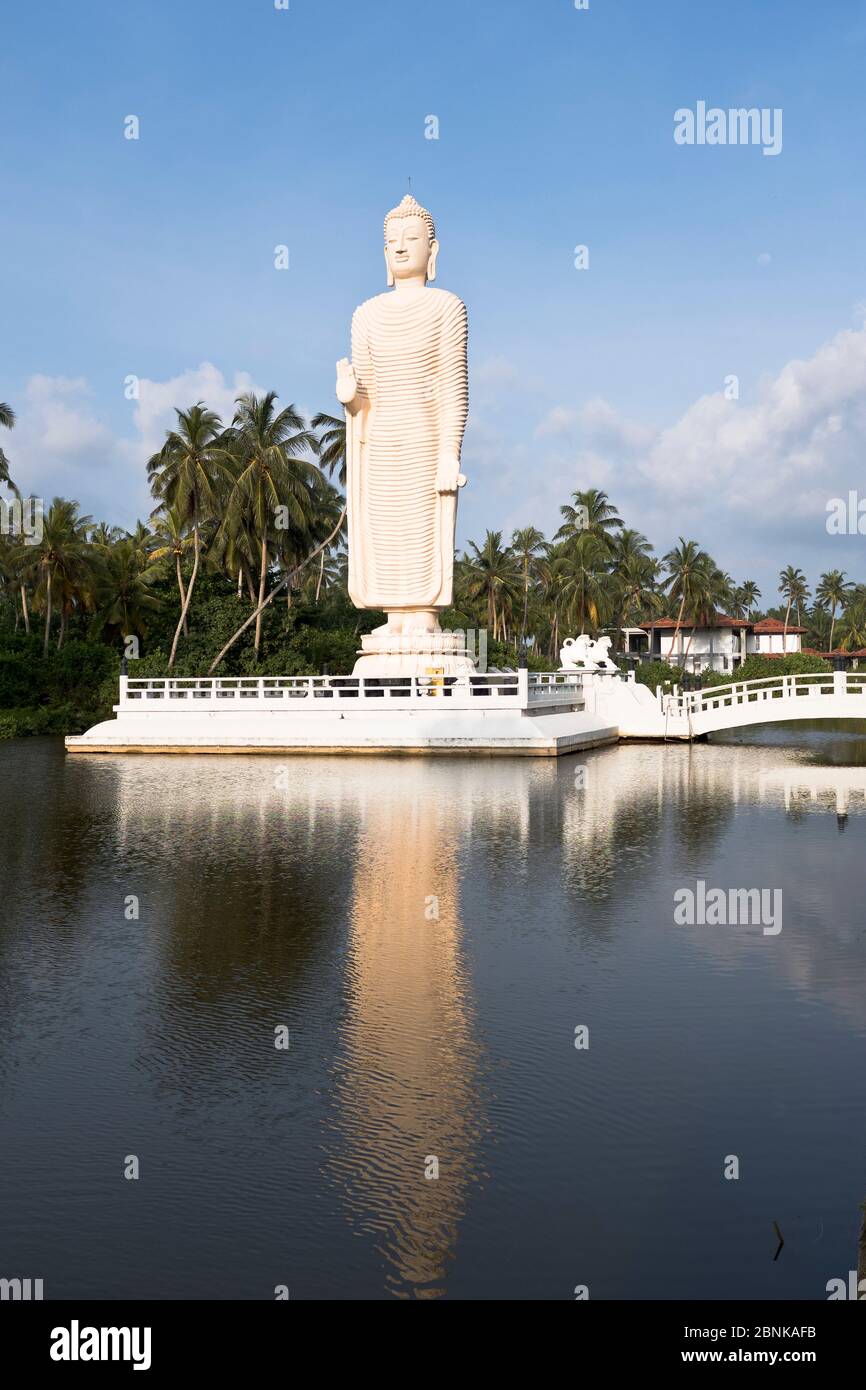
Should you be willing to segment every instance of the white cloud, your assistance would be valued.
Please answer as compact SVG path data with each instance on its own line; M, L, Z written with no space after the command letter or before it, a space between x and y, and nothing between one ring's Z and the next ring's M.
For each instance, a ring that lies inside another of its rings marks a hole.
M234 403L237 396L245 392L261 390L246 372L236 372L231 384L226 382L221 371L208 361L196 368L163 382L142 378L139 385L139 398L134 411L134 422L139 435L134 445L148 458L162 445L166 430L176 425L175 407L183 409L199 401L203 402L225 421L230 420L234 412Z
M522 410L536 413L537 424L513 436L504 431L495 457L489 448L474 479L483 495L471 501L470 523L505 529L532 521L551 535L559 523L559 507L576 489L594 486L606 489L628 524L643 530L660 550L666 550L680 533L701 541L731 572L763 571L768 581L784 563L797 562L811 571L837 565L862 580L866 566L862 538L828 538L825 526L827 500L853 489L866 494L866 325L839 333L807 359L795 359L751 388L742 380L740 400L727 400L722 392L701 397L668 425L650 426L631 420L602 398L550 405L535 391L521 394ZM507 419L514 385L504 386L498 412L488 405L487 419ZM486 479L488 457L496 470Z
M233 414L235 397L243 391L260 390L246 372L236 372L230 383L212 363L205 362L165 382L141 378L138 401L131 402L130 433L119 433L98 417L86 379L35 375L28 381L15 429L4 443L13 478L22 490L50 500L56 494L79 500L83 512L131 527L137 517L148 515L154 504L146 484L145 462L163 443L166 429L176 424L175 407L185 408L201 399L226 420Z
M579 422L579 412L573 409L560 406L556 406L548 412L535 429L535 436L539 438L552 437L571 434Z
M700 398L673 426L660 432L638 469L658 494L755 514L769 507L781 506L807 515L811 505L807 500L819 482L828 490L862 486L862 460L866 446L866 326L857 331L844 330L807 360L790 361L777 376L761 381L751 403L727 400L720 394Z

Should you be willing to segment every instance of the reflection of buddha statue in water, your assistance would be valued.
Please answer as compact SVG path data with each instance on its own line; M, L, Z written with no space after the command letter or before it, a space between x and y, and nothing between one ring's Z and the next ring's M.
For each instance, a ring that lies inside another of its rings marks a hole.
M472 1183L480 1181L478 1150L484 1125L479 1087L480 1056L475 1038L470 976L465 959L459 897L458 843L465 830L454 810L454 781L437 765L422 771L408 763L397 769L383 769L356 778L359 828L346 976L346 1010L341 1032L343 1046L333 1092L341 1141L333 1147L330 1169L341 1188L347 1213L358 1231L373 1234L386 1266L387 1288L399 1297L435 1298L445 1289ZM429 1177L428 1160L433 1156L441 1166L438 1177ZM470 793L467 784L456 804L469 805Z
M346 408L349 539L349 593L356 607L385 609L388 621L375 635L438 633L438 611L451 603L457 490L465 480L460 473L460 455L468 408L467 319L465 306L453 293L427 287L434 278L439 247L431 215L409 195L385 220L385 254L391 291L368 300L355 311L352 323L352 363L343 358L337 365L337 396Z

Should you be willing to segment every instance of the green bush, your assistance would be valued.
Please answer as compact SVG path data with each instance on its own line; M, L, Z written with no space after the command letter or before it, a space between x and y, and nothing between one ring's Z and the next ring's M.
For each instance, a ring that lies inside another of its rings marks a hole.
M45 735L59 736L82 733L102 718L111 717L111 709L101 715L92 708L83 708L74 704L30 708L0 710L0 741L14 738Z
M654 691L657 686L668 684L682 684L683 668L672 666L662 660L639 664L636 670L636 680L640 683L646 685Z
M74 639L67 642L59 652L49 652L47 659L52 698L60 697L61 701L72 698L82 702L96 694L105 680L110 677L117 681L119 670L119 656L110 647L97 643Z
M38 704L46 697L48 686L46 665L41 658L19 651L0 652L0 709L7 709L32 704Z
M819 658L798 653L791 653L784 656L772 657L757 654L747 657L746 661L733 672L705 672L703 678L704 685L717 686L736 682L798 674L823 673L831 670L831 664Z

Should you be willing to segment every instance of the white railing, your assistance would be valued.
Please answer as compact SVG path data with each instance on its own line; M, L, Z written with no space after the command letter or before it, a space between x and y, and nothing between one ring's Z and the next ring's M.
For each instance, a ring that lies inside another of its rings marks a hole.
M858 704L850 711L852 717L866 717L866 672L835 672L799 674L763 678L742 682L732 682L695 691L684 691L677 689L673 693L661 696L662 709L667 713L696 715L722 709L779 700L792 702L804 697L855 698Z
M405 708L439 704L453 708L529 708L583 705L582 673L532 673L524 670L457 677L441 675L378 678L346 676L141 678L120 676L119 709L180 709L295 708L371 707L397 704Z
M584 672L554 672L550 673L528 673L528 707L555 705L564 705L572 707L584 707Z

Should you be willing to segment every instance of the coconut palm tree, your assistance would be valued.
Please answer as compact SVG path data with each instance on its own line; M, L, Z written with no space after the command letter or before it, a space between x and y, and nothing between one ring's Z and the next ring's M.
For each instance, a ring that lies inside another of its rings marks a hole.
M703 597L706 583L706 569L709 558L696 542L679 537L677 545L663 557L662 564L668 576L664 586L668 599L672 603L679 601L676 623L668 655L670 660L682 625L683 615L693 613Z
M318 437L318 447L319 465L331 478L338 469L338 484L345 489L347 477L346 450L346 421L321 412L312 417L310 429L322 431Z
M747 580L734 588L732 600L732 616L743 617L751 620L753 608L761 596L761 591L753 580Z
M851 589L842 619L842 636L840 644L843 650L850 651L866 649L866 585L858 584Z
M614 583L614 599L618 620L618 639L632 617L636 619L658 615L662 608L662 598L658 591L658 563L650 554L633 552L616 562L613 573Z
M307 529L311 515L310 481L318 471L307 455L315 453L319 443L293 405L275 412L276 393L271 391L261 397L249 392L237 398L237 409L230 428L224 435L224 448L234 461L238 470L234 480L223 525L228 532L241 528L245 518L251 519L259 545L258 609L264 604L272 538L278 514L299 530ZM260 654L263 612L259 611L256 621L254 647L256 661Z
M233 490L243 470L242 462L228 453L223 462L223 467L216 484L216 511L222 520L217 527L209 546L209 557L214 566L220 568L236 586L237 601L241 602L245 588L251 606L256 606L256 592L252 577L255 568L258 543L250 513L243 513L230 529L224 522Z
M524 597L520 636L521 649L525 643L528 605L530 585L535 573L537 558L545 547L545 537L536 527L530 526L513 531L511 549L522 573Z
M113 545L124 536L123 529L103 521L95 525L90 532L88 540L90 544L104 550Z
M472 554L464 556L464 567L467 595L471 600L486 599L487 609L487 621L494 641L498 639L509 600L519 591L520 577L515 559L502 544L502 531L487 531L483 546L479 547L473 541L469 543Z
M90 516L79 516L77 502L55 497L43 521L42 539L30 549L36 561L40 580L40 598L45 610L43 653L47 653L54 607L55 593L58 589L67 590L83 579L86 568L87 532L93 521ZM61 640L65 627L61 619Z
M821 575L816 590L816 605L830 613L830 632L828 646L828 651L833 651L833 641L837 610L844 606L853 586L851 582L846 580L844 573L837 570L832 570Z
M183 615L186 605L186 591L183 578L182 561L194 543L194 539L188 528L184 517L176 506L167 506L151 514L154 524L152 538L156 545L149 553L149 560L157 565L166 560L173 560L180 602L180 610ZM184 636L188 636L188 627L185 620L183 630Z
M14 427L16 418L15 413L10 405L4 402L0 402L0 427L10 429ZM0 483L4 483L14 491L15 486L10 476L8 461L4 451L0 447Z
M313 492L314 520L309 532L310 540L316 545L327 536L331 536L345 503L338 491L319 474L314 481ZM318 569L310 572L309 581L311 586L315 576L314 601L317 605L323 588L327 589L331 587L339 570L334 556L345 542L345 515L334 539L329 540L327 547L320 550Z
M808 594L808 589L805 576L800 569L789 565L779 575L779 591L786 600L786 613L784 622L783 645L783 650L787 650L787 633L792 605L796 607L799 621L800 604L806 601Z
M202 524L215 514L215 480L222 465L222 452L217 442L222 428L220 417L199 402L184 411L176 408L177 428L168 432L164 446L148 460L147 471L153 495L159 499L161 507L174 507L192 530L194 559L192 572L175 632L168 663L169 671L173 667L181 634L185 627L200 564Z
M161 607L159 600L150 587L158 572L157 567L151 565L143 566L134 537L126 537L118 542L105 553L97 571L95 587L95 613L92 623L92 632L96 635L110 634L115 640L132 635L142 637L146 634L148 618Z
M573 493L571 503L560 507L563 523L555 535L554 540L571 541L587 532L599 538L608 549L612 548L612 532L623 526L622 520L605 492L594 488Z
M31 630L28 594L34 580L36 571L32 550L19 536L6 537L0 532L0 583L14 614L16 632L19 624L18 604L20 599L21 611L25 632L29 635Z
M13 540L0 531L0 592L3 598L3 604L10 606L15 615L15 624L17 630L18 616L17 610L18 576L18 569L16 548Z
M597 532L586 530L564 545L563 552L556 562L562 575L563 611L578 633L583 633L588 629L597 630L602 624L606 590L604 580L610 555L610 547L606 537Z
M550 635L548 653L551 661L555 659L558 651L560 639L560 629L565 601L564 594L565 579L564 570L565 546L549 543L545 547L544 553L537 563L537 570L542 600L550 612Z
M714 623L720 611L724 611L731 606L733 580L721 570L705 551L693 574L687 615L692 623L689 639L683 654L683 664L689 654L697 626L708 627Z
M286 587L287 609L291 607L293 591L301 583L302 563L319 542L332 533L343 509L343 498L316 468L310 478L303 483L309 494L306 515L301 525L294 524L290 517L286 517L287 524L276 528L274 554L284 574L291 572L296 576ZM322 576L327 558L326 550L320 550L319 572ZM328 544L340 544L340 532L335 540ZM312 576L305 576L309 582Z
M648 557L652 555L652 545L646 536L634 529L624 527L611 537L612 549L612 564L614 568L624 564L633 557Z

